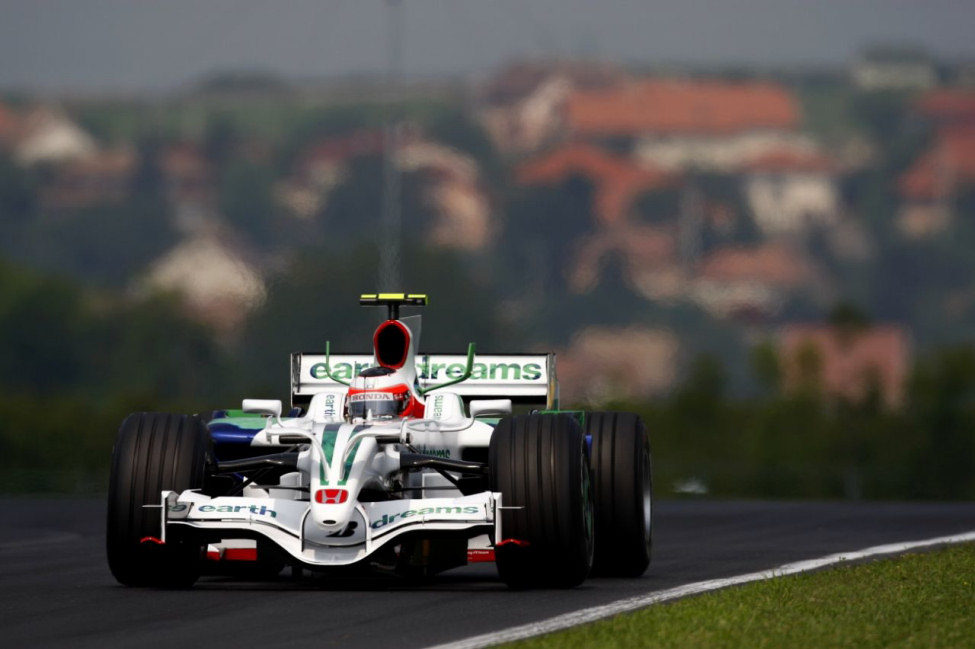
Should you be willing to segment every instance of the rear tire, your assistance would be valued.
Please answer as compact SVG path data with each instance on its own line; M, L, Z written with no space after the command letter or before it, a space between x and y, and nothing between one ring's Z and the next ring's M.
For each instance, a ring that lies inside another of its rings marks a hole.
M604 576L637 577L645 572L650 563L652 542L652 482L651 459L648 433L641 419L636 414L621 412L597 412L587 414L586 434L591 435L591 462L595 509L595 542L594 573Z
M584 437L577 421L572 416L561 414L533 414L502 419L494 430L489 447L489 464L491 468L491 490L502 493L502 506L521 508L501 510L503 539L496 539L496 563L501 579L511 587L575 587L589 575L593 556L593 520L592 495Z
M159 537L161 533L161 511L159 507L162 490L180 491L203 487L209 444L209 437L205 426L197 416L151 413L133 413L122 422L114 447L108 501L107 534L107 553L110 570L119 582L128 586L190 587L200 574L202 547L200 543L174 535L163 545L145 539Z

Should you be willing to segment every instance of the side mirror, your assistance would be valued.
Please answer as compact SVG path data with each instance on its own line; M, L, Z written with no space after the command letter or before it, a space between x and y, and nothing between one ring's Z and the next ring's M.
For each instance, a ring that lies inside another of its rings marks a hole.
M280 418L282 411L282 401L269 399L244 399L242 403L242 408L245 412L264 415L268 415L276 418Z
M470 416L473 418L481 416L506 416L512 414L512 401L509 399L498 399L494 400L471 400L469 407Z

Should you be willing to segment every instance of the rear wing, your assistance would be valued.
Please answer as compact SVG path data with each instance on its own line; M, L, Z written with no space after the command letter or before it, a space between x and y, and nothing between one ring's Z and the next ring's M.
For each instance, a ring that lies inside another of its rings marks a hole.
M514 402L557 410L559 397L555 365L555 353L543 354L476 355L471 378L449 387L450 391L460 394L466 400L481 398L509 398ZM329 389L345 388L345 386L328 378L325 371L326 354L322 353L306 353L296 352L291 355L291 381L292 407L307 406L314 394ZM421 387L430 387L462 376L466 368L467 357L463 355L423 354L416 357L416 371ZM365 368L375 365L373 355L332 354L329 358L331 374L337 378L349 380Z

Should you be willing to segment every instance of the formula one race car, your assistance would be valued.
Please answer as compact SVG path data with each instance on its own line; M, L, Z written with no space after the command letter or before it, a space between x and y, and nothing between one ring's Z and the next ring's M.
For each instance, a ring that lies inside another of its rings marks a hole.
M125 586L191 586L207 567L242 558L267 576L280 572L284 566L323 571L379 570L407 576L426 576L474 561L495 561L502 580L513 587L578 586L592 571L607 576L639 576L649 565L651 544L651 463L648 435L641 420L631 413L559 411L554 354L475 356L473 343L465 356L417 354L420 316L399 317L400 308L426 305L426 296L413 294L362 295L360 304L386 307L387 317L374 332L372 355L332 355L327 342L324 354L292 354L292 410L283 418L281 401L245 399L240 411L217 411L208 417L134 412L123 421L114 447L108 507L107 552L111 573ZM526 414L511 414L515 403Z

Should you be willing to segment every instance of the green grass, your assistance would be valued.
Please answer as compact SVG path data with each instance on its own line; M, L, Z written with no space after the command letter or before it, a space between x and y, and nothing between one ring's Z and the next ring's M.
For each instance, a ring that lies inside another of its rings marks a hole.
M767 647L853 647L860 649L875 647L975 647L975 545L966 545L750 584L656 606L570 630L508 645L517 648L626 647L664 647L685 648L741 647L751 649Z

